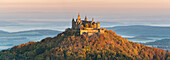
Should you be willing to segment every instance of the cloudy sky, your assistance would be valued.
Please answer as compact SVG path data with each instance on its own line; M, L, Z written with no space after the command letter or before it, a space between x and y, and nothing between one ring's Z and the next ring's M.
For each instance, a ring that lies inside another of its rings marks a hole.
M89 18L90 19L93 17L98 20L100 21L119 22L132 22L130 21L145 22L149 21L152 22L158 21L163 22L170 22L170 0L0 0L0 21L15 22L41 22L60 21L70 21L72 17L76 17L74 18L78 17L76 16L78 12L81 13L81 18L83 19L86 14Z

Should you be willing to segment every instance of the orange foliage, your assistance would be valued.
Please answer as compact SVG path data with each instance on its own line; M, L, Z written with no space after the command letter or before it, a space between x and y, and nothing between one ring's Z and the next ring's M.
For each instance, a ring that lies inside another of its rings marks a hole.
M20 47L26 46L30 44L37 43L33 41L30 41L30 42L23 44L18 45L17 48L22 48Z
M23 59L24 60L44 60L48 59L61 60L83 60L109 60L107 59L114 60L149 60L158 59L162 60L169 59L170 53L170 52L167 52L161 49L149 47L138 43L131 42L126 39L122 38L122 37L117 35L114 31L110 30L106 30L104 34L88 36L84 35L78 36L75 32L67 31L60 34L56 37L52 38L47 38L40 42L31 42L19 45L19 46L14 47L10 50L2 52L0 52L0 58L7 58L10 56L11 58L13 57L18 58L22 57ZM10 60L12 60L11 59L7 59Z

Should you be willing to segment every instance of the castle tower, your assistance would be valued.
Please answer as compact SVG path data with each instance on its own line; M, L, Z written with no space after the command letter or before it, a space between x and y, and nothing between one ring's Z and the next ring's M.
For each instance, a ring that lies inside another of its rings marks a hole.
M88 21L87 16L85 16L85 21Z
M94 22L94 18L92 18L91 27L93 28L97 28L93 26L95 25L93 24Z
M98 28L96 26L96 22L94 25L94 28Z
M72 23L72 29L75 29L75 23L74 18L73 16Z
M101 22L97 21L96 26L97 29L100 29L100 23Z
M74 17L73 16L72 21L74 21Z
M78 19L77 17L76 21L78 24L81 22L80 14L78 12Z

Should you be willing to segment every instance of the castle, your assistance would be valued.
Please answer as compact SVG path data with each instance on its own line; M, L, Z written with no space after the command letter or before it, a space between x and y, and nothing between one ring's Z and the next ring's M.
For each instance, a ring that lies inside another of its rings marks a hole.
M100 22L95 23L94 20L94 18L92 18L92 21L88 21L87 17L85 15L85 19L83 20L81 20L80 15L78 12L78 17L75 22L74 17L72 20L72 29L79 32L80 35L85 34L87 34L89 36L95 34L103 34L104 33L104 29L101 29L100 26Z

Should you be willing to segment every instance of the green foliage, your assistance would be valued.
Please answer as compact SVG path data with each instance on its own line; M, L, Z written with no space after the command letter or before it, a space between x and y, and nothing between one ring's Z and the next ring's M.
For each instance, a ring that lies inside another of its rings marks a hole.
M4 50L0 52L0 60L41 60L82 60L154 60L152 59L161 60L170 59L170 52L155 48L149 47L136 43L130 42L126 39L125 39L120 36L116 35L116 34L114 31L108 30L105 31L105 34L88 36L84 35L79 36L78 32L74 31L70 30L72 29L67 29L66 31L62 33L57 35L56 37L50 38L51 37L46 38L39 42L31 42L17 46L14 47L9 50Z

